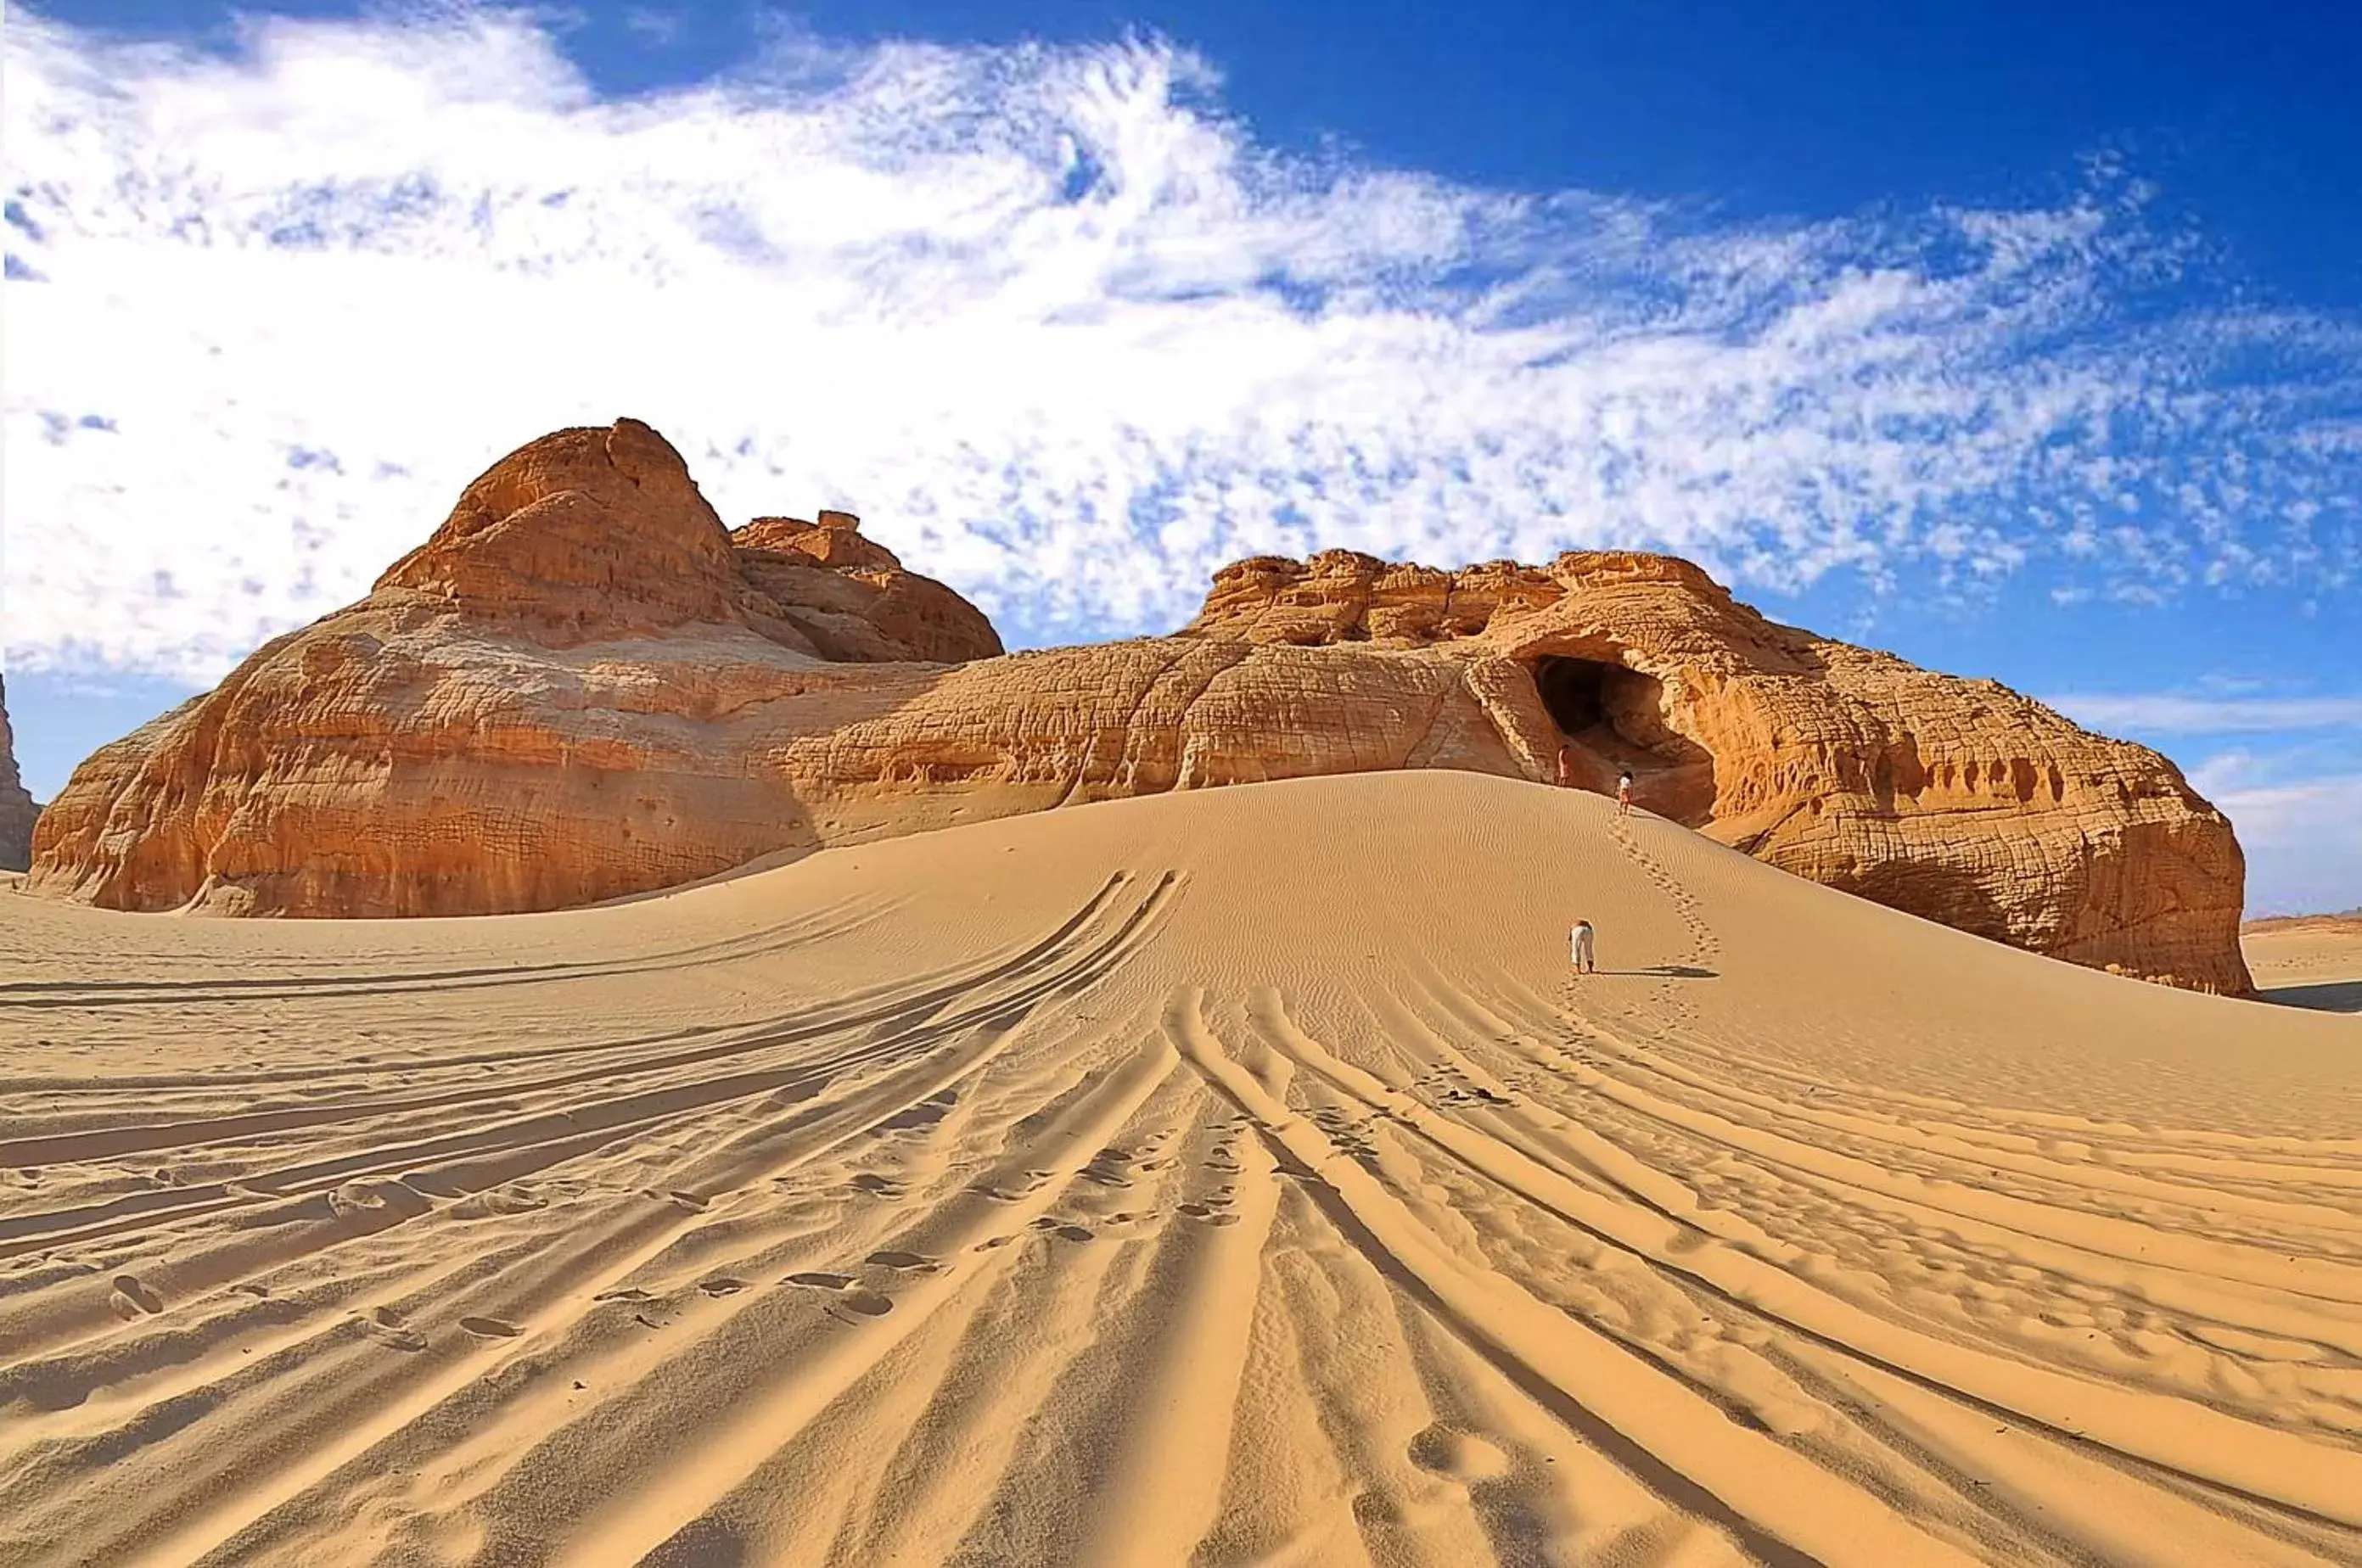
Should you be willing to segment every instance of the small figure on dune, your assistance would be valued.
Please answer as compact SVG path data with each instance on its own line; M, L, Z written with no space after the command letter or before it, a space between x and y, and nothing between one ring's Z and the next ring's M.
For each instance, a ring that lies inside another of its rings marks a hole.
M1568 746L1562 744L1558 750L1556 760L1556 780L1559 787L1573 787L1573 757Z
M1628 768L1619 774L1617 797L1618 817L1628 816L1630 808L1633 782L1633 774Z
M1579 919L1573 927L1572 936L1572 961L1577 973L1588 974L1595 971L1594 928L1588 919Z

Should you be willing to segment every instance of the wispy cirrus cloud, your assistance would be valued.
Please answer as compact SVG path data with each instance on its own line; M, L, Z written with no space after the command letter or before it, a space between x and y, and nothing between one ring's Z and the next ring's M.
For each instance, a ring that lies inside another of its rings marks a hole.
M679 12L644 6L632 6L624 13L624 27L635 37L651 45L660 48L670 45L678 39L683 28L684 19Z
M2349 748L2342 770L2323 769L2320 759L2293 758L2232 750L2209 758L2189 770L2190 783L2231 817L2248 861L2249 916L2345 910L2362 897L2362 767Z
M2282 732L2345 727L2362 729L2362 696L2277 696L2162 694L2065 694L2041 699L2079 722L2103 731L2119 729L2166 735L2217 735Z
M551 427L637 414L672 435L726 517L847 503L913 563L970 591L1019 643L1171 627L1189 614L1213 565L1243 554L1344 546L1447 563L1612 543L1684 552L1753 589L1797 587L1837 575L1952 590L2036 571L2060 595L2167 596L2213 585L2332 589L2362 578L2362 339L2347 325L2210 301L2192 249L2149 223L2138 183L2107 169L2055 207L1755 225L1610 195L1487 192L1342 158L1284 157L1221 111L1217 73L1187 50L1153 39L1090 48L834 47L800 37L729 80L631 101L600 101L550 37L524 14L442 10L413 21L248 21L233 54L103 40L18 11L6 37L7 240L6 644L15 660L209 678L262 638L357 596L500 453Z

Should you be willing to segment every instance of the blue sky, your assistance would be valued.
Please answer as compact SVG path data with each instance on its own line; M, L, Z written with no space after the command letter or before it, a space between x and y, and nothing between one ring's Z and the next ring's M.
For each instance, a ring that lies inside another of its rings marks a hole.
M1341 545L1440 564L1615 543L1689 554L1773 616L2011 685L2169 752L2239 824L2257 911L2362 905L2362 116L2350 104L2362 15L2350 5L875 5L248 12L139 1L12 9L0 105L7 172L1 650L28 782L46 796L86 751L205 685L262 639L356 598L500 454L548 428L635 413L672 435L726 519L847 504L912 564L970 592L1019 646L1171 629L1224 559Z

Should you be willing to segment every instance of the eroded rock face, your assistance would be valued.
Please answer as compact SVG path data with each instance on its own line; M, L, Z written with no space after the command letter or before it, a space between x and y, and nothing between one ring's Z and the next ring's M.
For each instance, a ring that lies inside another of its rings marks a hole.
M842 511L822 510L816 523L788 518L759 518L730 534L740 575L767 598L769 611L790 624L819 657L836 662L962 662L998 655L1003 647L984 614L943 584L904 571L891 551L857 532L857 519Z
M1494 681L1516 696L1499 707L1518 749L1539 759L1565 744L1576 783L1606 793L1621 768L1634 772L1636 802L1791 872L1936 921L2060 958L2186 986L2243 993L2250 985L2236 943L2245 862L2229 824L2157 752L2093 734L1995 683L1950 677L1764 620L1685 561L1625 553L1569 553L1545 569L1498 562L1452 574L1336 551L1302 563L1264 557L1225 568L1187 637L1403 651L1498 670Z
M2243 864L2228 824L2153 752L2093 735L1993 684L1956 680L1764 620L1686 562L1628 553L1569 554L1545 568L1498 562L1451 573L1344 554L1242 562L1220 573L1203 612L1180 635L1000 657L988 622L948 588L909 574L841 513L723 528L662 438L630 421L536 441L480 478L430 541L387 573L367 600L262 648L217 689L88 760L41 823L33 885L117 907L302 915L454 914L551 908L675 884L762 855L1113 796L1339 772L1440 766L1548 780L1563 747L1574 783L1604 791L1629 767L1640 804L1791 871L2001 941L2189 986L2247 990L2236 940Z
M808 528L781 519L729 534L668 442L643 423L624 419L610 428L564 430L520 448L471 484L434 536L384 573L367 599L263 646L216 688L85 760L37 834L32 887L113 907L301 916L449 915L557 908L669 885L816 839L789 778L759 753L781 736L760 719L776 704L800 722L829 728L871 712L940 673L919 661L998 654L989 622L945 587L904 572L842 513L827 520L833 547L778 562L770 545ZM834 691L846 670L825 660L892 660L864 690Z
M38 807L22 784L13 750L13 736L6 707L5 683L0 681L0 870L23 871L29 863L30 845Z

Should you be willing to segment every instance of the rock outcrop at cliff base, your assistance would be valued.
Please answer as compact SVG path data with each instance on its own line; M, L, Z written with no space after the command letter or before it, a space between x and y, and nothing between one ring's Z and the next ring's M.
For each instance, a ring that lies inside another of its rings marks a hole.
M0 683L0 871L23 871L29 865L31 839L39 808L21 782L14 751L14 739L6 707L5 683Z
M1341 772L1440 766L1549 780L1563 747L1577 784L1604 791L1628 767L1639 805L1812 879L2032 950L2191 987L2246 992L2236 938L2244 866L2229 825L2155 752L2094 735L1992 683L1957 680L1765 620L1684 561L1613 551L1442 571L1343 554L1242 562L1220 573L1204 611L1176 636L1003 656L986 618L944 586L910 573L840 513L724 529L662 437L633 420L533 442L479 478L429 541L387 572L366 600L262 647L215 690L89 759L40 823L32 886L113 907L329 916L458 914L557 908L676 884L769 854L1115 796Z

